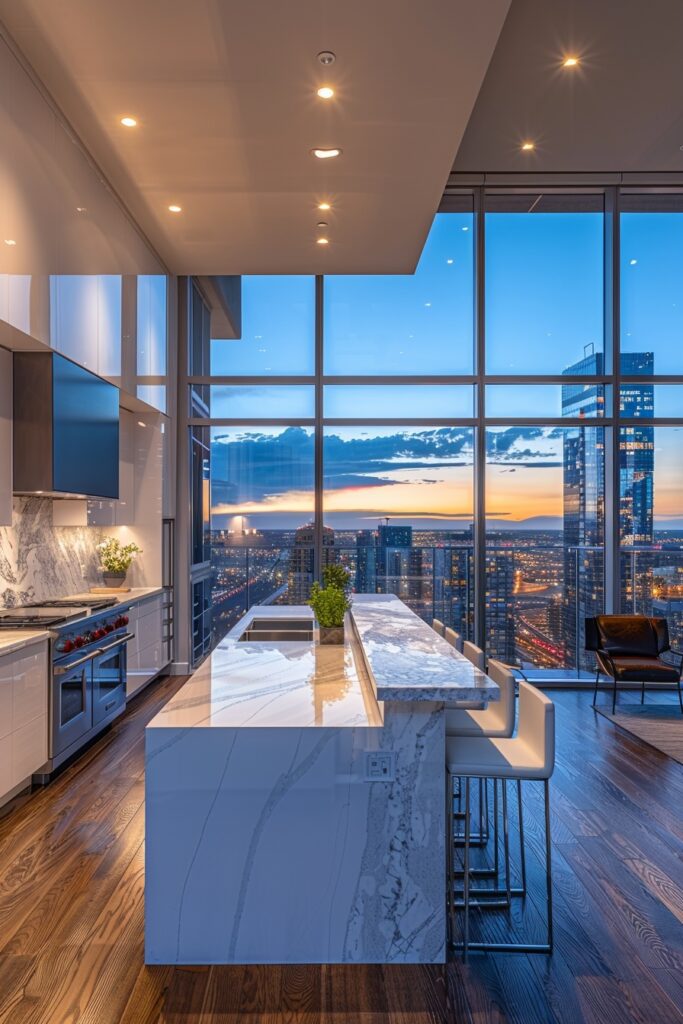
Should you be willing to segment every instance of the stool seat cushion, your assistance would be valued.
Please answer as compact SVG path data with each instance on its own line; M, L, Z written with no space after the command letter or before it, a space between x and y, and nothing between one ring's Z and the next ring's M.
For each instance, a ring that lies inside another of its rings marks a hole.
M546 764L540 754L518 736L513 738L486 738L452 737L446 736L446 764L449 774L456 776L469 776L495 778L547 779L551 776L554 763Z
M504 737L509 735L509 729L491 709L474 704L468 708L446 706L446 734L477 737L486 736Z

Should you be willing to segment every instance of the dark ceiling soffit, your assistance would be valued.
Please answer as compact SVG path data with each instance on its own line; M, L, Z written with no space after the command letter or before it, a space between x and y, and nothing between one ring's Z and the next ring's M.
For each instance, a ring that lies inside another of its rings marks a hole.
M668 172L547 172L531 173L527 172L509 173L451 173L446 184L445 195L452 188L499 187L532 187L555 188L568 186L583 187L599 186L645 187L683 186L683 172Z
M237 339L241 337L242 329L242 315L241 306L242 280L240 275L222 275L218 276L199 276L197 279L211 309L211 337L223 339Z

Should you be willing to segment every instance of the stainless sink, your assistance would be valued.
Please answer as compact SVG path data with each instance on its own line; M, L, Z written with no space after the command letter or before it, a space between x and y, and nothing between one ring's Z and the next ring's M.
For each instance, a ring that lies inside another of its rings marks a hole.
M304 642L313 640L313 620L309 618L275 618L255 617L239 638L239 642L272 642L277 641Z

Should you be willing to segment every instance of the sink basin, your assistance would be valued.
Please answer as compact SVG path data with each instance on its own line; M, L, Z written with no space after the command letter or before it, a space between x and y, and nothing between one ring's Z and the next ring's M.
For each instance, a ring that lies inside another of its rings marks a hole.
M277 618L255 617L239 638L239 642L270 642L277 641L304 642L313 640L313 618Z

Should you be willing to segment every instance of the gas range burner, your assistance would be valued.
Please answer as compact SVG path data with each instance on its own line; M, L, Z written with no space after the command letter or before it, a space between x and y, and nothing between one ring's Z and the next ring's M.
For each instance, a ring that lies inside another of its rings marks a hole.
M87 613L87 609L81 607L70 614L58 614L55 609L42 606L35 606L30 609L24 608L16 608L0 611L0 628L8 629L35 628L43 628L62 625L73 618L77 618Z
M91 600L89 597L83 598L74 598L52 599L25 606L27 608L66 608L64 609L76 608L80 609L84 608L93 611L97 611L111 607L117 603L117 598L105 598L93 596Z

